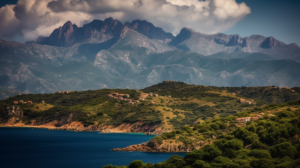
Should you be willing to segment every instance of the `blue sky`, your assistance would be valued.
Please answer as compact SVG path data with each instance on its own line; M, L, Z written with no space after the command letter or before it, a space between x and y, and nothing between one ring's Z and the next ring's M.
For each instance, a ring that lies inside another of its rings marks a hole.
M300 23L299 19L300 13L299 6L300 8L300 0L235 0L239 3L244 1L251 9L251 14L247 15L243 20L239 22L233 27L228 30L223 32L227 34L238 34L242 36L242 37L249 36L253 34L259 34L267 37L272 36L279 40L284 42L288 44L294 42L300 45L300 32L299 34L300 27ZM15 4L18 0L0 0L0 6L4 6L6 4ZM181 26L184 27L184 25Z
M300 45L300 32L299 34L300 26L300 0L237 0L237 2L245 2L251 9L251 13L243 20L237 23L234 27L228 30L223 33L230 34L238 34L244 37L249 36L253 34L259 34L265 36L272 36L279 40L284 42L288 44L294 42Z

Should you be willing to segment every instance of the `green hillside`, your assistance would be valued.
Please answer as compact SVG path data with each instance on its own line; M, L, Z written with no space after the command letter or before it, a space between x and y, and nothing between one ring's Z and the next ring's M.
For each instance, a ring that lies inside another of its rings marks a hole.
M299 139L300 127L300 100L276 105L269 105L253 110L239 113L234 116L216 119L211 121L206 121L193 127L186 126L182 129L163 134L152 139L160 144L167 143L172 145L181 144L188 146L195 146L199 141L203 141L209 144L198 150L195 149L191 152L186 154L184 158L176 155L165 161L154 165L151 163L144 163L138 160L134 161L129 164L128 168L162 168L166 167L187 168L250 168L298 168L300 164L300 143ZM264 113L262 118L244 123L240 123L235 120L237 117L255 116L260 113ZM107 165L103 168L119 167L117 166Z
M299 89L295 88L295 92L291 94L291 90L284 89L280 90L275 90L271 87L253 87L231 88L190 85L182 82L166 81L138 91L127 89L109 89L93 90L78 92L72 92L68 94L57 93L45 94L27 94L19 95L0 101L0 109L5 109L13 105L13 101L32 101L34 104L22 104L14 105L20 107L24 113L21 123L30 124L32 120L36 120L37 125L45 124L55 120L59 120L72 114L72 121L80 121L86 126L92 125L97 126L104 125L116 127L124 123L129 124L133 124L137 123L144 124L156 125L164 131L170 131L176 129L180 129L188 125L194 126L204 121L209 121L224 117L231 116L246 110L250 111L272 103L283 103L292 100L300 99ZM148 97L136 104L129 104L123 101L108 98L107 95L114 92L130 95L130 99L134 100L138 100L140 95L144 93L151 93L158 94L158 97ZM253 100L253 104L247 104L238 102L242 98L248 100ZM1 122L4 123L9 119L2 116ZM46 104L41 104L43 99ZM254 90L256 94L253 94Z

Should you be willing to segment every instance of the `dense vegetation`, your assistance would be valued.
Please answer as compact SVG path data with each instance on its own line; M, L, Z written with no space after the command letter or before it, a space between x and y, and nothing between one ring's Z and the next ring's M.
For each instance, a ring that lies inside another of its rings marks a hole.
M176 155L165 161L154 165L151 163L144 163L138 160L130 163L128 168L179 168L183 167L188 168L271 168L289 168L300 167L300 100L277 105L272 104L258 109L239 113L235 116L221 118L211 121L206 121L193 127L184 127L183 129L163 134L153 139L161 143L169 139L183 142L187 145L193 145L193 140L200 141L190 137L201 136L207 141L211 141L212 143L203 147L199 150L195 150L186 154L184 158ZM260 112L265 112L264 117L247 123L238 123L234 120L239 116L251 116ZM107 165L103 168L117 168L118 166ZM216 139L209 139L210 135L215 135ZM269 112L276 115L268 116Z
M0 100L0 110L13 105L12 102L20 100L29 101L33 101L33 104L29 104L19 105L23 111L25 116L23 120L24 123L30 123L32 119L36 120L36 124L44 124L55 120L59 120L71 114L73 115L73 121L79 121L83 122L85 126L92 125L110 125L117 126L123 123L138 123L159 125L165 130L181 129L187 125L195 126L204 120L213 120L237 114L242 111L247 111L256 110L270 103L282 103L300 98L299 93L299 88L294 88L294 93L287 89L275 90L271 87L245 87L237 88L202 86L197 86L179 82L170 81L160 83L144 89L140 91L125 89L111 89L93 90L63 94L56 93L52 94L24 94L15 96L4 100ZM149 97L143 101L134 105L130 105L124 102L112 99L108 99L107 95L113 92L125 94L129 94L131 99L137 100L142 92L147 93L151 92L159 95L159 97ZM254 104L242 104L238 101L241 98L254 99ZM43 99L46 104L40 104ZM151 105L150 102L155 102L155 105ZM3 118L0 122L6 122Z

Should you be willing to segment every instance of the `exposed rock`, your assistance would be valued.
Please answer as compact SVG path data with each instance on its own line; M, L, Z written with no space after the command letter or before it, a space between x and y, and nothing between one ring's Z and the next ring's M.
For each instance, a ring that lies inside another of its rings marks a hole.
M108 18L103 21L99 20L95 20L88 24L84 25L84 26L79 28L78 26L74 24L74 25L69 21L64 24L63 27L59 27L59 28L54 30L52 34L48 37L43 37L36 40L37 43L42 44L65 47L66 46L70 46L76 43L79 43L84 41L90 38L94 38L101 39L97 42L103 42L108 40L112 37L109 37L106 35L117 36L124 26L121 22L112 18Z
M168 144L166 143L160 144L156 141L155 140L151 140L148 142L136 145L132 145L124 148L116 148L111 150L114 151L135 151L154 152L189 152L195 149L197 149L197 150L202 148L206 145L210 144L213 142L209 142L199 141L197 145L195 146L186 146L183 144Z
M280 42L273 37L269 37L265 39L266 40L262 42L261 47L261 48L270 49L274 48L274 47L280 43Z
M191 30L187 28L183 28L178 35L174 38L172 40L169 44L169 45L176 46L186 40L190 38L192 34L192 31Z
M244 41L242 37L241 37L237 34L236 34L232 36L230 40L226 45L229 46L234 46L241 45L243 42Z
M146 21L136 20L135 20L131 22L132 23L126 22L124 25L146 36L151 39L157 39L162 40L173 39L174 37L171 33L167 33L162 29L154 26L153 24Z
M12 117L16 117L17 121L18 119L22 119L23 117L23 112L19 106L8 106L10 107L3 108L2 111L2 116L4 119L8 119Z

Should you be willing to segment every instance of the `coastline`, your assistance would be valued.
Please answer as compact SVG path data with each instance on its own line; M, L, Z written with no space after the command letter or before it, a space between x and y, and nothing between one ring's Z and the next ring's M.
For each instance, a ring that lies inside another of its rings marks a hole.
M122 133L126 134L143 135L147 135L147 133L141 132L129 132L113 130L114 131L110 130L109 132L105 132L105 130L95 130L81 131L77 131L74 129L69 129L57 127L49 126L39 126L23 125L0 125L0 128L36 128L40 129L57 130L73 131L78 132L97 132L105 134L117 134Z

